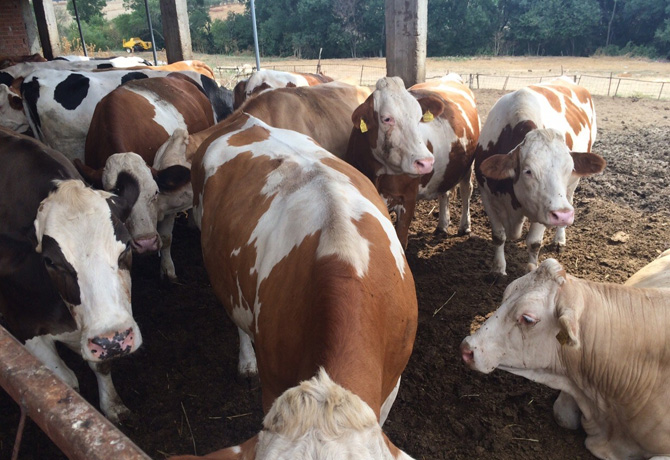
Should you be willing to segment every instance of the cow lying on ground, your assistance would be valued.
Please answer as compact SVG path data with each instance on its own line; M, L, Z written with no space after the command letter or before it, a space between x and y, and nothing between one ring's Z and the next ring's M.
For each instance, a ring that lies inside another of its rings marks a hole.
M62 342L83 356L97 376L101 410L110 420L117 421L129 412L120 399L112 383L110 359L134 352L142 343L141 333L132 316L130 267L132 259L129 235L123 224L137 196L137 182L130 176L120 176L116 184L116 195L86 187L70 162L57 152L47 148L37 141L0 128L0 182L3 188L0 194L0 275L0 310L11 332L26 344L27 348L75 390L78 386L77 377L58 356L54 341Z
M251 337L254 342L266 418L264 430L244 444L212 454L207 458L308 459L342 458L348 453L362 459L409 459L385 437L379 425L383 423L395 398L403 370L412 349L417 323L417 305L412 276L382 201L370 183L353 168L319 147L312 139L292 131L274 128L240 111L219 126L221 130L201 145L193 162L194 215L202 233L204 263L217 296L242 332L241 337ZM257 364L249 339L241 348L241 370L253 370Z
M462 211L458 234L470 233L470 199L472 192L472 159L479 135L480 123L473 94L457 75L451 74L441 79L415 85L408 90L427 114L419 125L419 131L422 139L435 158L434 169L431 173L422 175L390 173L385 168L379 156L374 155L373 137L380 135L373 131L366 138L360 127L360 113L364 111L370 113L370 108L365 106L354 112L353 119L355 127L352 133L346 160L362 172L373 182L390 209L396 212L396 231L403 246L407 247L409 226L413 217L417 199L439 199L439 219L436 232L447 233L450 217L448 204L450 191L460 184ZM399 126L415 125L416 110L411 117L407 118L399 111L393 122ZM376 116L362 118L368 131L378 124L382 126L385 122L378 123ZM382 150L392 148L394 141L392 135L387 135L387 140L382 141ZM433 110L428 109L430 103Z
M572 224L574 219L573 195L581 177L602 172L605 166L604 158L590 152L596 136L596 122L593 102L587 90L564 79L559 79L552 82L526 87L501 97L490 111L481 133L475 155L475 172L480 187L483 205L491 223L495 255L491 272L494 277L506 276L506 264L504 252L505 241L509 238L513 240L520 238L524 221L528 219L531 224L526 240L529 256L528 269L536 268L546 226L557 227L554 242L561 251L565 244L565 227Z
M303 73L262 69L255 72L247 79L239 81L235 86L233 90L234 96L234 108L236 109L242 105L245 101L254 95L269 89L308 86L312 86L334 81L333 79L321 74Z
M0 56L0 69L4 69L11 66L24 62L46 62L47 60L42 56L38 53L30 55L12 55Z
M670 454L670 417L667 410L670 392L670 360L667 355L670 337L670 290L591 282L570 276L555 259L546 259L537 269L513 282L506 288L501 307L471 336L466 338L461 345L462 359L471 368L487 374L498 368L563 391L553 407L557 422L563 427L578 428L580 412L581 423L587 435L585 446L598 458L612 460L647 458L667 458Z

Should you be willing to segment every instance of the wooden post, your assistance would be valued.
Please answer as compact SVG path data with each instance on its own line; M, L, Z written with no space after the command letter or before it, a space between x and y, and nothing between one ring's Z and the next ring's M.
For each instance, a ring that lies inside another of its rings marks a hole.
M52 0L34 0L33 3L37 25L38 32L43 51L43 55L46 59L50 60L61 55L60 39L57 28L57 24L54 12Z
M616 97L618 93L619 86L621 81L621 79L618 79L617 85L615 91L614 97Z
M385 0L386 48L387 76L399 76L404 82L407 87L425 81L426 70L425 66L427 35L427 0Z
M166 55L168 63L172 63L178 61L192 59L192 52L190 31L186 0L160 0L160 6L162 18L163 35L165 40Z
M612 81L613 74L614 73L610 72L609 81L608 90L608 94L606 95L610 96L610 92Z
M42 53L39 40L38 30L32 8L29 0L20 0L21 12L26 29L27 44L28 44L30 54L38 53Z
M657 100L660 100L661 98L664 87L664 83L666 82L662 82L660 92L659 90L659 94Z

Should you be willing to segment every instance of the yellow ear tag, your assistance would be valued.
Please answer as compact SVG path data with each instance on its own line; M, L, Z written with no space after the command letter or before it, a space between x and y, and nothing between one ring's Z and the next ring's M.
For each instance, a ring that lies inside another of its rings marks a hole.
M432 113L428 110L423 114L423 121L426 122L430 122L434 120L434 117Z
M364 120L362 118L360 121L360 131L363 133L367 132L368 130L367 126Z

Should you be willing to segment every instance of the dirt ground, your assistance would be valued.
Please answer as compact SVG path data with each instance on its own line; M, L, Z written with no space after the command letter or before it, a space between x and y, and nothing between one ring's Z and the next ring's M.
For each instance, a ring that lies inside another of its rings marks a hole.
M468 370L462 363L457 348L475 318L498 307L505 286L485 282L493 254L488 222L476 189L472 201L472 235L457 238L453 224L448 238L434 236L436 200L419 204L406 255L416 281L419 304L419 323L414 352L405 372L397 401L384 428L390 439L416 459L594 459L584 447L585 432L562 429L552 419L552 404L558 392L498 370L487 376ZM260 429L262 418L259 388L237 378L237 332L212 294L202 262L198 236L181 218L176 225L173 254L181 285L169 286L160 283L158 257L136 257L133 269L133 302L135 315L146 344L136 353L115 363L114 377L119 394L137 417L120 428L154 459L177 453L205 453L244 441ZM575 195L576 222L567 232L568 248L560 255L543 250L541 257L557 257L571 274L593 280L620 283L670 246L670 188L668 174L670 159L670 101L595 97L598 118L598 140L593 150L604 156L609 164L601 176L583 179ZM19 459L42 459L65 458L33 422L28 422ZM9 458L19 418L19 408L4 392L0 392L0 458ZM509 281L522 275L526 257L524 242L508 243L507 254ZM95 378L87 367L70 355L85 397L97 405ZM476 93L482 120L502 92L482 89ZM623 244L610 238L620 230L630 236ZM452 200L452 222L458 221L459 208Z

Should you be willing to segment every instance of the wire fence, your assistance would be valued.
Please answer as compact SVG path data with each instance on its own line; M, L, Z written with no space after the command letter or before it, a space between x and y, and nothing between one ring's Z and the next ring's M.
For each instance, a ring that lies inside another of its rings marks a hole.
M563 74L569 77L595 95L618 97L634 97L670 100L670 81L654 80L646 80L617 76L611 73L608 75ZM382 66L377 66L346 64L323 64L319 65L267 65L262 68L295 72L316 73L321 72L336 80L346 81L364 86L374 86L378 79L386 76L386 68ZM464 82L468 83L471 89L493 89L507 91L513 91L529 85L558 78L561 74L528 75L495 75L465 72L459 72L457 68L449 71L461 74ZM216 67L222 85L232 88L239 79L247 78L254 68L249 65L242 67ZM432 72L429 67L426 72L426 79L438 78L443 75Z

